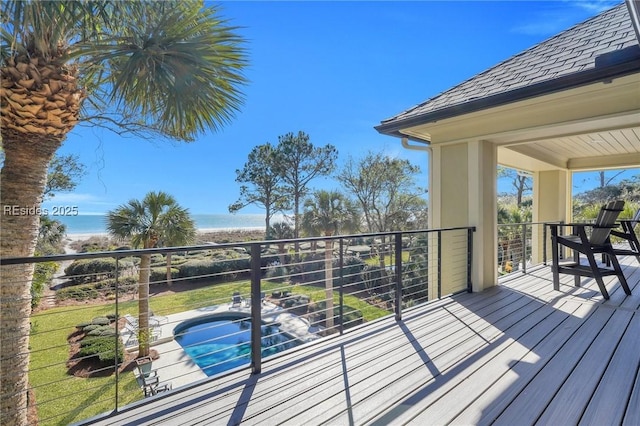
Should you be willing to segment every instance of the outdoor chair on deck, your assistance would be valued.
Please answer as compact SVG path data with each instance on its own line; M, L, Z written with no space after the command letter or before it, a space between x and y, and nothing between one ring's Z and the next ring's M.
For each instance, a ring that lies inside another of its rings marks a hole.
M559 273L574 275L576 286L580 286L580 277L589 277L594 278L604 298L609 300L609 294L604 284L603 277L614 275L618 278L626 294L630 296L631 292L610 241L611 230L616 227L616 220L624 206L624 201L619 200L611 202L601 208L594 224L579 223L567 224L550 224L551 230L553 262L552 266L554 289L559 291ZM560 262L560 251L565 247L573 250L573 260ZM611 262L611 268L604 265L599 265L596 260L596 254L602 255ZM558 227L572 227L573 231L571 235L560 235ZM580 254L585 256L588 264L581 263ZM587 227L591 229L590 236L587 232Z
M159 382L158 370L151 370L147 371L139 365L138 368L138 379L143 390L145 397L152 396L162 392L168 391L172 389L172 382Z
M626 255L635 256L639 264L640 262L640 242L634 228L640 223L640 209L638 209L633 218L619 220L620 228L612 229L611 232L611 236L617 237L626 241L629 245L628 249L614 246L614 251L616 255Z
M138 320L129 314L125 314L124 317L125 321L124 328L125 332L122 335L124 342L125 347L133 347L139 345L139 341L138 337L139 333L139 327ZM153 324L150 320L149 334L150 332L150 342L157 342L161 335L161 329L158 324Z

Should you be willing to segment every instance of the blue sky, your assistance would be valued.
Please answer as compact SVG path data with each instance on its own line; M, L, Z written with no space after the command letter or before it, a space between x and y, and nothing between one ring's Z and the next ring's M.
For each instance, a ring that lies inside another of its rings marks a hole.
M76 153L87 169L87 174L73 193L59 194L43 206L64 205L77 207L80 214L104 213L133 198L142 198L149 191L163 190L171 194L193 213L227 213L229 205L238 199L239 186L235 181L235 170L242 168L252 147L268 142L277 143L278 137L288 132L305 131L315 145L332 144L338 148L340 163L350 156L359 158L370 150L408 159L423 168L419 180L421 186L427 187L426 153L403 150L398 139L378 134L373 127L381 121L431 97L537 43L618 3L609 1L523 1L505 2L501 1L317 2L218 2L223 17L240 27L238 31L245 38L249 65L244 72L250 83L243 88L245 103L235 119L218 132L203 134L193 143L171 143L125 138L95 129L78 127L70 135L58 153ZM318 188L338 187L333 180L320 178L312 185ZM240 213L262 213L257 207L248 207Z

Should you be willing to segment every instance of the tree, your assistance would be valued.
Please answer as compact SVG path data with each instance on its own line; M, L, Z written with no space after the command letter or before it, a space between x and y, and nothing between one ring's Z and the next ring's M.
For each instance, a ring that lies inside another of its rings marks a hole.
M130 240L132 247L147 249L156 247L164 243L173 243L190 242L195 236L195 225L187 210L179 206L173 197L163 192L149 192L142 201L134 199L107 213L107 231L116 238ZM149 282L151 258L151 254L142 254L139 271L139 287L138 294L140 343L138 357L149 356Z
M310 141L310 136L300 130L297 135L289 133L279 137L276 156L276 165L278 173L284 181L287 193L293 202L294 220L294 237L299 239L300 231L300 213L301 201L309 192L309 183L317 177L329 175L335 168L335 164L337 157L337 149L332 145L328 144L323 147L315 147ZM296 253L299 251L296 246Z
M523 198L524 194L532 190L532 179L530 174L513 169L500 166L498 166L498 178L506 178L511 180L512 187L516 190L516 200L518 208L522 206Z
M626 172L626 170L622 170L617 172L612 176L608 178L606 178L605 172L607 172L603 170L598 172L599 180L599 188L603 188L609 185L619 176Z
M48 167L47 178L43 195L46 197L54 197L55 192L69 192L74 190L78 183L78 180L86 174L86 169L84 165L79 162L78 156L74 155L66 155L62 156L56 155L50 162Z
M355 206L343 195L336 191L326 191L322 190L314 193L313 197L305 200L303 217L302 221L307 229L314 229L318 235L329 237L337 235L342 231L358 229L358 215ZM328 237L325 241L325 277L326 299L326 327L330 329L334 326L333 319L334 314L333 301L333 239Z
M293 238L293 230L287 223L283 222L276 222L269 228L269 232L267 234L267 239L282 240L287 240ZM286 255L285 242L278 242L278 247L279 253L280 263L283 267L286 264L285 253Z
M420 208L426 209L426 203L420 191L415 182L415 177L419 172L419 167L413 165L407 160L392 158L381 153L375 153L369 152L365 157L358 161L350 157L337 177L345 190L354 197L363 213L368 232L384 232L398 230L406 230L412 222L411 218L416 220L424 215L417 213ZM378 250L379 254L380 268L385 269L383 250L385 243L383 238ZM406 212L413 212L409 216Z
M240 198L233 204L229 206L229 212L234 213L249 205L256 205L265 209L265 227L267 240L271 233L270 221L274 214L288 209L287 198L282 182L282 178L276 167L276 154L275 149L271 144L267 143L253 148L248 157L247 161L241 170L236 170L236 182L241 183Z
M208 129L216 129L230 120L243 101L239 88L245 81L241 73L246 63L241 39L213 8L205 8L199 0L166 1L34 1L8 0L1 3L2 50L0 55L1 99L1 135L5 158L1 174L0 257L28 257L34 254L39 218L37 214L28 214L40 207L46 183L47 168L56 151L79 122L145 137L189 140ZM26 424L26 409L28 385L30 289L34 264L1 267L0 308L2 312L0 362L0 392L3 396L0 411L4 424ZM25 208L26 214L4 215L6 207Z

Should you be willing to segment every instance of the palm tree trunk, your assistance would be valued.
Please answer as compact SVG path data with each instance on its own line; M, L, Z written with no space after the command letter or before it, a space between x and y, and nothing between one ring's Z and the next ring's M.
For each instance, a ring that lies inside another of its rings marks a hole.
M150 332L149 325L149 280L151 259L151 255L147 254L141 256L139 276L138 302L139 308L139 337L139 342L138 357L144 357L149 355Z
M24 135L3 130L5 159L0 178L2 183L0 225L0 258L33 256L38 234L40 207L45 184L48 164L60 143L60 139L45 136L28 138ZM29 342L31 303L31 286L34 267L33 263L11 266L0 266L0 352L0 417L5 425L27 425L27 400L29 357Z
M333 293L333 240L325 240L325 274L326 296L326 327L330 330L334 325L334 321L333 316L334 316Z

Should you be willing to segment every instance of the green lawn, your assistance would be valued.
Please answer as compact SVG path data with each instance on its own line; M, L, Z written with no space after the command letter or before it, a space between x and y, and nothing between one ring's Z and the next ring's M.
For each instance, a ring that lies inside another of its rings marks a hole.
M116 401L116 375L86 379L78 378L68 374L66 364L69 355L68 336L76 330L76 325L93 318L115 312L115 303L99 305L86 305L49 309L32 316L32 334L30 340L31 353L30 374L30 384L34 389L37 403L40 425L64 425L82 420L114 409ZM243 294L250 294L250 283L247 279L164 296L152 297L150 301L151 309L159 315L166 315L228 302L235 290ZM118 401L119 407L128 404L143 397L132 372L124 372L119 376ZM325 299L325 290L318 287L300 285L288 286L263 280L261 289L268 294L274 290L288 290L298 294L307 294L313 302ZM370 305L351 295L344 295L345 305L362 312L365 321L369 321L388 315L389 312ZM119 304L119 314L131 313L135 315L137 311L137 301L126 301ZM337 308L339 301L338 292L334 292L334 303Z

